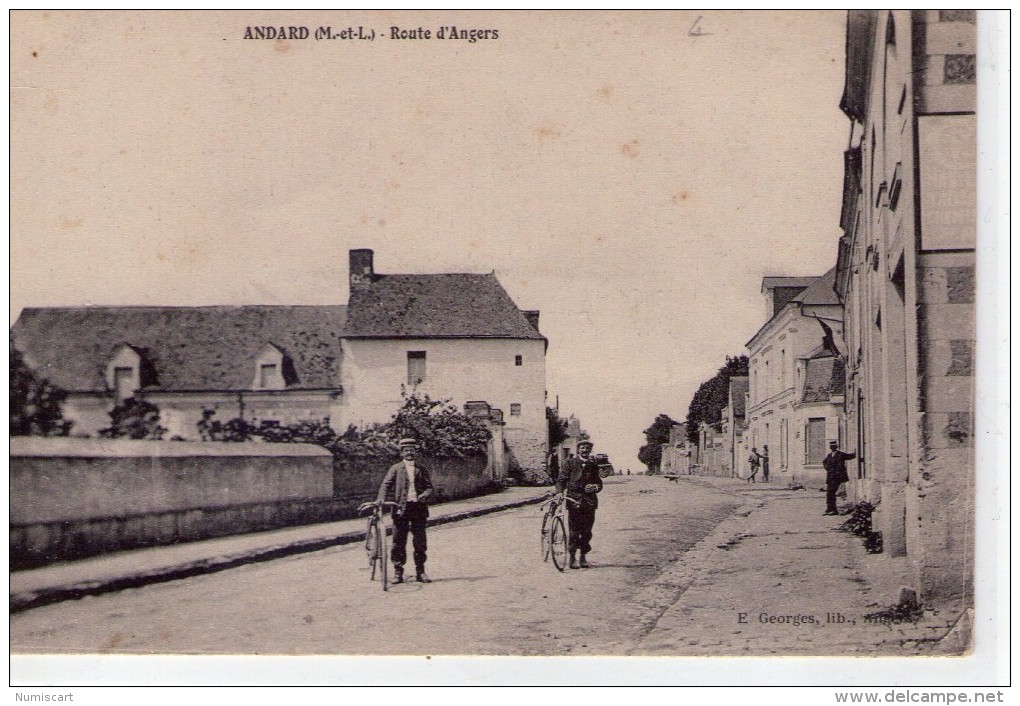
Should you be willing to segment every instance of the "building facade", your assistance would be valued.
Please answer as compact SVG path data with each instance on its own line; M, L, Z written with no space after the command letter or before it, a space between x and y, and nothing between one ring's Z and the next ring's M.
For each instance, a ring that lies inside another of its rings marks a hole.
M852 123L851 139L846 154L837 290L845 310L847 443L858 455L851 473L850 494L876 506L872 525L882 536L885 556L906 557L921 599L972 605L974 503L974 396L976 196L976 13L972 10L908 11L851 11L848 16L846 83L841 107Z
M817 450L819 446L827 450L827 441L840 439L842 434L842 399L835 404L830 401L810 409L803 408L803 392L807 367L799 362L814 356L825 335L824 323L838 338L842 330L842 310L833 288L836 268L819 277L767 277L763 279L762 291L765 296L768 320L746 345L749 352L748 399L746 413L747 427L741 442L743 447L742 478L749 473L747 458L754 448L761 454L767 445L770 462L770 479L779 482L824 482L824 476Z
M72 434L93 436L110 424L109 410L137 392L159 407L164 438L199 439L198 423L209 410L222 422L237 417L253 423L273 420L284 425L306 420L327 420L336 431L389 421L410 392L448 401L462 411L471 402L486 404L491 423L499 423L507 457L526 469L544 470L547 450L545 407L545 338L538 330L538 312L519 310L493 274L382 275L375 273L370 249L350 252L351 297L347 306L137 307L85 307L25 309L12 329L11 340L35 371L68 393L63 414L74 423Z

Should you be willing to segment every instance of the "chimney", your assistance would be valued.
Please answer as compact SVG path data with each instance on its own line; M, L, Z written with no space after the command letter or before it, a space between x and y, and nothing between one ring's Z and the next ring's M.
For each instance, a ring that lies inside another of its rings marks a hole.
M539 322L540 310L526 310L522 312L533 327L537 332L539 329Z
M353 249L349 251L349 274L350 286L352 290L364 288L372 282L374 273L373 259L374 255L373 250L369 249Z

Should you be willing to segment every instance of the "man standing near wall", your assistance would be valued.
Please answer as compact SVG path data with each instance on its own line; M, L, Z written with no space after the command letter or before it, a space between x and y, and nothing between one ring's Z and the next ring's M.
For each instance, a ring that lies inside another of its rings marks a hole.
M590 544L598 501L597 493L601 491L603 486L597 462L590 455L593 445L589 439L583 439L577 443L577 457L572 457L566 461L556 481L557 491L576 501L577 504L568 503L570 569L588 568L586 556L591 549ZM580 564L576 555L580 549Z
M414 439L406 438L398 442L402 460L389 468L380 487L376 502L381 503L391 495L397 506L393 511L393 543L391 558L394 568L394 584L404 582L403 568L406 561L407 534L411 532L417 581L423 583L431 582L425 571L427 545L426 530L429 513L426 501L433 495L433 487L428 469L417 460L418 442Z
M843 483L848 481L849 477L846 468L846 461L856 458L854 453L849 454L839 450L839 442L834 440L829 443L830 452L823 461L823 466L826 471L826 510L823 515L838 515L836 504L836 494L839 486Z

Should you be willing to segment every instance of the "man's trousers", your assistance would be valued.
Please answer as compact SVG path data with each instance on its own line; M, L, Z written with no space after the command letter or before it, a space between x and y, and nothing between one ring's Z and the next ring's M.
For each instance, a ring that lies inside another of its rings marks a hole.
M407 557L406 548L408 531L412 536L413 556L416 569L420 572L424 567L427 557L427 541L426 532L428 513L427 504L415 502L407 502L404 514L393 514L393 521L394 529L392 538L393 544L391 552L391 559L394 566L402 567L406 562Z

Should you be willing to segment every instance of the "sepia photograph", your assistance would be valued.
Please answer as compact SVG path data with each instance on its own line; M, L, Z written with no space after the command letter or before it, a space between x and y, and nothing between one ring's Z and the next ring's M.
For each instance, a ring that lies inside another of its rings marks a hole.
M1008 686L1008 459L988 445L1008 437L1007 351L1008 241L998 232L1008 208L988 159L1000 152L982 122L1006 105L984 71L1010 39L1002 13L946 9L770 11L14 11L10 12L9 469L11 687L161 685L401 685Z

